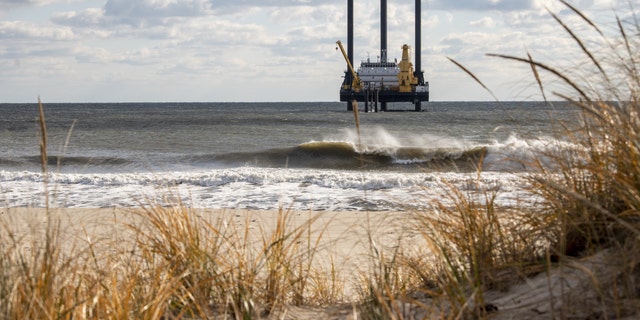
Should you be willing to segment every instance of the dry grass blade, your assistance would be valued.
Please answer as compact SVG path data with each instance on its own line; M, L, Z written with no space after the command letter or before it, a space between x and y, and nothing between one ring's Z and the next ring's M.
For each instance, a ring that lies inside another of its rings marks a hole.
M509 55L499 54L493 54L491 53L487 56L502 58L502 59L513 60L518 62L522 62L530 65L532 64L536 67L542 69L551 73L562 80L572 88L577 91L580 97L588 101L591 101L590 97L586 93L583 89L572 80L569 76L558 70L552 67L541 62L535 61L531 61L528 59L523 58Z
M409 263L424 285L424 292L442 305L440 309L452 318L485 318L492 309L490 301L485 301L486 292L509 287L520 278L542 270L539 261L543 253L539 245L544 242L548 228L544 215L527 212L520 213L517 209L497 207L498 190L473 192L460 190L449 183L443 191L442 200L433 202L433 211L415 213L415 228L429 253L422 253L430 259ZM434 271L426 272L419 266L426 266ZM471 190L483 190L479 184Z
M619 17L616 17L617 25L625 45L626 51L627 56L629 60L629 64L625 66L628 72L636 86L640 85L640 73L638 70L638 66L636 54L635 50L631 47L630 39L626 32L624 27Z
M311 233L311 226L321 215L316 215L308 219L301 225L291 229L293 216L292 211L280 209L273 232L263 235L263 248L262 252L267 270L265 300L269 313L277 307L281 307L285 303L291 303L295 305L303 305L310 276L314 274L312 265L320 240L324 233L324 229L319 231L316 240L312 242ZM301 247L306 242L306 248Z
M47 175L47 166L48 162L47 147L47 135L46 122L44 112L44 108L42 103L40 97L38 97L38 104L39 116L38 121L40 125L41 135L40 149L41 161L41 165L43 174Z
M544 179L544 180L539 179L538 181L543 184L553 189L560 194L565 194L589 207L606 216L612 219L630 231L640 237L640 231L637 226L633 225L629 223L623 219L617 214L615 214L605 208L601 205L589 199L583 195L575 191L562 186L552 181Z
M40 127L41 140L39 146L40 144L40 156L41 168L43 176L43 180L45 201L45 207L49 209L49 202L48 179L48 171L47 164L48 166L47 143L47 135L46 122L44 112L44 108L42 103L40 97L38 97L38 111L39 115L38 120Z
M466 67L455 60L449 57L446 58L453 63L459 68L469 75L471 77L489 93L490 93L493 98L497 101L499 100L487 86L472 72L466 68Z
M564 0L560 0L561 3L567 7L576 14L580 16L583 20L596 30L600 35L604 36L604 35L598 26L581 11L571 4Z
M602 75L606 80L606 82L609 82L608 77L605 71L598 60L594 56L591 52L585 45L580 38L574 33L572 29L567 26L557 15L549 11L549 13L565 30L574 40L580 47L584 53L588 56L590 60L598 69Z
M77 120L74 120L71 125L67 133L67 135L64 144L61 148L60 153L57 160L57 166L58 170L61 168L63 155L64 156L65 155L71 139L72 133L76 124Z
M359 117L358 104L356 100L353 100L352 102L352 106L354 114L354 117L356 128L358 142L358 146L356 147L360 148L361 147L361 143L360 124Z
M536 66L533 62L533 60L530 53L528 52L527 51L527 56L530 62L530 64L529 64L534 75L534 77L538 85L544 100L544 101L548 101L545 92L544 87L543 85Z

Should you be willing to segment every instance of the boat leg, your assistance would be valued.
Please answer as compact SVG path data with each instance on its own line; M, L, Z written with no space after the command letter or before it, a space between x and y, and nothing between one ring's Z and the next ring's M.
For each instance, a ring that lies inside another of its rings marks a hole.
M367 90L365 90L365 94L364 95L365 98L364 105L365 103L364 112L367 113L369 109L369 91Z

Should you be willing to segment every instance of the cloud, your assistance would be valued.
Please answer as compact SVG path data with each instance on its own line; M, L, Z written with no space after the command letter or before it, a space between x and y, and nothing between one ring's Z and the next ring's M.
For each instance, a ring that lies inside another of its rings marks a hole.
M42 6L50 4L59 3L65 3L72 2L80 0L0 0L0 9L9 10L23 7L36 6Z
M496 26L496 24L495 20L490 17L483 17L481 19L469 22L469 25L473 27L480 27L487 28L491 28Z
M83 99L119 101L129 99L276 100L287 99L295 90L297 99L335 100L345 63L334 44L337 39L346 40L346 4L344 0L6 0L0 0L0 9L23 7L23 10L4 11L0 23L0 66L5 72L0 75L0 81L7 92L30 92L32 87L51 88L48 93L55 94L53 84L77 89ZM447 61L445 57L453 57L487 79L486 83L491 86L512 78L503 62L483 56L489 52L523 55L528 49L537 57L567 57L571 41L546 12L547 7L567 19L576 16L555 0L423 0L423 66L434 87L434 95L444 98L443 83L457 83L466 76ZM379 0L356 0L356 61L370 54L375 58L379 44ZM401 43L413 44L413 1L389 1L389 57L399 57ZM572 0L593 15L600 13L593 8L611 6L620 0ZM237 83L258 88L287 88L286 92L249 97ZM45 78L40 77L44 70L51 70ZM8 100L21 100L20 96L14 95ZM82 98L61 96L65 100Z
M105 20L104 13L104 9L98 8L90 8L79 12L75 11L61 12L54 13L51 18L51 21L57 24L62 25L76 27L98 26L104 24Z
M343 5L346 9L346 4L344 0L340 1L341 0L209 0L211 7L217 15L239 14L246 10L253 8L275 7L280 8L289 8L301 6L315 7L325 5Z
M329 23L333 21L342 20L345 16L342 12L342 10L336 10L336 6L307 6L287 7L274 7L269 9L269 16L272 22L278 24L294 23L298 25L302 25L301 21L308 23L316 23L320 22L325 23Z
M327 4L333 4L342 3L345 1L331 0L264 0L210 0L213 5L223 7L241 7L246 6L269 7L276 6L280 7L293 6L299 6L301 5L308 6L312 5L315 6Z
M433 0L427 8L439 10L464 10L479 11L492 10L505 11L524 10L533 9L535 0Z
M33 0L0 0L0 9L10 9L34 5L39 3L43 1Z
M90 8L79 11L58 12L53 14L52 21L57 24L82 28L95 28L112 29L121 26L126 26L140 29L152 27L160 25L165 26L173 24L184 19L206 16L212 14L208 0L108 0L102 8Z
M45 26L27 22L19 21L0 21L0 39L34 40L32 39L60 41L71 40L74 38L74 33L70 28L64 27L57 27Z
M124 17L134 17L139 19L165 17L185 17L200 16L205 14L209 11L210 3L205 0L183 0L179 1L175 0L108 0L104 7L105 16Z

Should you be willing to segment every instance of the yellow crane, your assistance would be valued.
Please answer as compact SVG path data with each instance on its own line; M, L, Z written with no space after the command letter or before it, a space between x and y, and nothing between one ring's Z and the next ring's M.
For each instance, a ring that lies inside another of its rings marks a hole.
M355 92L360 92L362 88L362 83L360 79L354 69L340 40L339 39L336 43L340 49L347 63L348 68L352 75L353 79L351 86L352 90ZM349 89L345 83L343 90L344 89Z
M418 79L414 75L414 71L412 63L410 61L410 57L409 46L405 43L402 48L402 59L399 65L400 71L397 76L398 78L399 92L412 92L414 87L418 84Z

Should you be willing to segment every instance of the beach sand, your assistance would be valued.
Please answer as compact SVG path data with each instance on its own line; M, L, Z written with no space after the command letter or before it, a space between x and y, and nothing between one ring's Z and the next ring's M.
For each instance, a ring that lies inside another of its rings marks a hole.
M362 285L362 276L369 273L373 260L371 255L389 253L398 248L404 240L413 237L407 217L410 213L406 212L337 212L313 211L218 209L187 209L204 222L219 227L227 226L242 235L248 230L252 243L259 247L264 245L265 240L276 231L278 218L285 213L289 232L297 227L304 227L304 234L311 247L316 249L313 263L318 270L333 270L339 277L344 286L344 299L346 304L332 308L292 308L286 311L290 317L316 319L318 314L351 316L352 307L347 303L358 300L357 287ZM140 208L52 208L48 210L41 208L0 208L0 220L5 231L1 238L12 237L14 242L20 242L22 252L28 252L41 245L44 240L48 222L58 222L59 233L64 252L76 252L88 247L97 252L115 255L127 250L135 244L136 235L135 228L146 228L147 222L138 214L144 211ZM308 228L306 224L310 221L314 221Z
M353 265L361 265L361 261L352 261L358 257L368 258L372 244L381 249L393 249L399 245L398 240L414 237L408 216L412 213L406 212L371 212L349 211L345 212L266 210L224 209L187 209L205 222L217 227L223 222L242 232L247 228L257 241L275 232L278 216L284 213L288 215L287 224L290 228L300 227L311 221L309 239L319 242L313 246L319 249L319 253L330 255L336 259L337 265L343 265L352 270ZM48 210L41 208L0 208L0 216L17 237L30 237L43 233L47 225L47 216L52 217L52 221L60 221L59 227L65 242L68 246L104 242L110 244L117 242L121 244L133 238L131 226L142 226L143 218L138 214L144 209L138 208L52 208Z
M357 300L358 285L362 285L362 276L368 274L374 260L374 252L392 254L399 245L405 250L414 246L419 239L410 224L410 212L311 212L298 211L289 213L289 227L302 226L311 219L315 219L310 229L305 229L317 250L314 262L320 270L327 270L333 266L345 284L344 302L330 307L287 306L269 318L280 319L357 319L355 306L351 303ZM527 278L522 278L504 290L484 292L484 301L498 309L491 314L491 319L546 319L552 317L572 317L591 316L597 314L602 303L594 281L606 281L617 276L615 268L611 268L620 258L615 252L603 251L596 255L569 261L561 267ZM143 209L121 208L83 209L59 208L49 210L32 208L1 208L0 215L3 242L10 239L21 244L20 250L27 252L40 245L47 225L47 216L57 218L49 221L60 221L60 234L64 249L69 251L88 246L99 252L117 252L133 243L136 235L132 226L142 226L142 218L135 213ZM276 222L282 213L278 211L193 209L193 213L203 220L215 225L232 225L239 230L249 230L257 246L264 245L262 239L276 230ZM405 319L415 319L430 318L434 316L422 307L431 302L427 299L417 302L404 302L400 308Z

